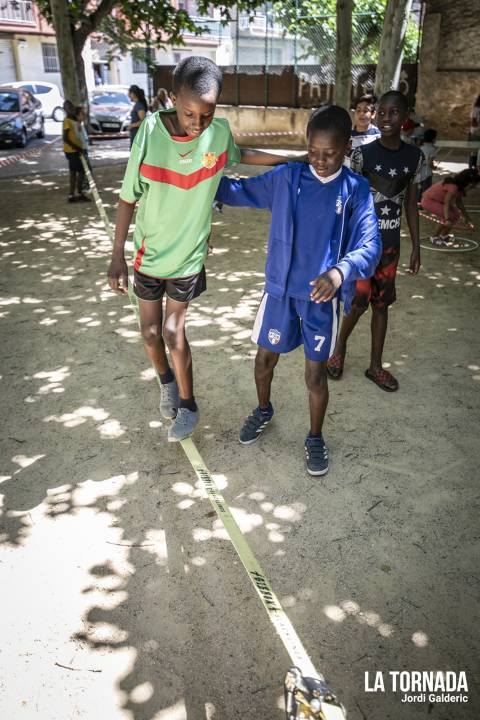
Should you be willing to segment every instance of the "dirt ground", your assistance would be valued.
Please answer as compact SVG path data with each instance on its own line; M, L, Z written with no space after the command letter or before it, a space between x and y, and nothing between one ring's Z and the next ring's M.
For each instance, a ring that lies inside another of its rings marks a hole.
M158 413L158 388L142 350L131 306L106 290L105 271L110 248L94 206L70 206L65 203L64 175L2 180L0 285L2 434L0 569L1 582L0 717L10 720L246 720L282 720L282 681L290 662L178 444L168 444ZM460 253L423 252L421 274L414 279L405 274L410 242L404 241L397 302L392 311L385 358L401 382L398 394L385 394L364 378L369 352L369 320L365 316L351 340L344 380L333 384L325 431L332 467L323 479L310 478L304 470L303 443L308 424L301 349L280 361L274 385L275 418L259 445L241 448L236 437L243 418L255 404L250 332L262 289L264 255L269 217L266 212L228 209L214 217L213 253L208 262L208 291L190 307L189 324L201 421L195 440L313 660L345 703L351 720L395 720L431 717L435 720L476 720L480 715L479 682L478 462L480 365L479 319L480 251ZM468 704L402 704L402 693L365 693L364 672L403 670L465 670L469 684ZM123 168L99 169L98 182L112 218ZM468 199L480 226L480 192Z

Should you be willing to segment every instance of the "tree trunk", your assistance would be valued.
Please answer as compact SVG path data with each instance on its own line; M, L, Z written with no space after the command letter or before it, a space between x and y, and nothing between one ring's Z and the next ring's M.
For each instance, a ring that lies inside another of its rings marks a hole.
M398 89L403 52L405 34L412 3L412 0L388 0L385 15L379 53L379 59L376 70L375 93L378 96L391 89Z
M79 85L76 70L72 31L72 25L68 10L68 6L66 0L50 0L53 21L56 37L59 62L65 100L69 100L75 105L79 104L81 99Z
M89 119L89 103L84 60L82 54L85 44L85 40L76 33L74 33L73 40L74 52L75 68L79 90L79 104L83 106L87 114L87 118Z
M335 104L339 105L348 110L350 109L351 81L352 41L352 18L353 0L338 0L336 7L336 61L335 84Z

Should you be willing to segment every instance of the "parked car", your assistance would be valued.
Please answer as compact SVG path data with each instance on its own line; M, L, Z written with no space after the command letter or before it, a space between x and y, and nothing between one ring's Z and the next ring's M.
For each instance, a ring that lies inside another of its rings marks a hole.
M48 82L40 81L19 81L12 83L8 83L6 87L21 88L27 90L41 103L43 113L45 117L52 118L57 121L62 121L64 117L63 105L64 99L57 85Z
M0 87L0 143L13 144L19 147L25 147L29 139L34 136L41 138L44 137L44 118L40 102L34 98L30 92L20 88Z
M97 88L91 93L90 100L90 124L93 132L102 133L113 133L126 132L130 119L130 115L132 103L128 95L128 86L112 85L104 85Z

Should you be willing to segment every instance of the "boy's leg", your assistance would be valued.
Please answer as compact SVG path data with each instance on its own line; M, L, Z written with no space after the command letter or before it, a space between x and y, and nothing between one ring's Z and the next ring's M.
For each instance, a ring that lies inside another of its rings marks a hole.
M310 415L310 429L304 444L307 470L310 475L318 476L323 475L328 471L328 456L322 432L323 424L329 397L327 373L327 362L336 334L339 313L337 296L332 301L318 304L307 302L297 302L299 315L302 319L302 330L305 358L305 380L308 391Z
M239 440L241 444L248 445L256 442L265 428L273 417L274 411L270 401L271 386L275 368L279 358L279 353L269 350L263 347L259 346L255 360L255 365L254 374L258 400L258 406L253 411L245 420L239 435Z
M164 341L162 335L162 300L154 301L146 301L138 298L140 321L140 325L141 333L146 353L159 376L165 375L170 369L166 354Z
M167 296L167 301L163 334L166 343L169 348L179 389L179 396L178 411L174 422L168 432L168 440L174 442L183 440L192 434L199 420L199 413L193 393L192 357L190 347L185 334L185 324L188 302L177 301Z
M272 418L274 413L270 400L271 385L274 373L280 354L289 352L299 346L302 341L299 319L295 307L294 301L287 297L280 299L272 297L265 293L258 309L252 333L252 339L258 346L255 362L255 380L259 404L245 420L240 432L239 439L242 444L251 444L257 440Z
M371 332L371 357L369 370L373 373L379 373L382 369L382 358L388 324L388 307L383 308L377 307L372 307Z
M72 197L75 195L76 179L76 172L71 170L70 169L69 175L69 179L70 183L69 188L69 196Z
M310 419L310 436L321 436L322 432L324 418L328 404L329 394L327 378L326 361L312 361L305 357L305 380L309 395Z
M388 371L383 369L382 358L388 324L388 307L396 301L395 277L399 259L400 247L390 247L382 256L381 264L378 268L372 283L372 296L371 301L372 309L371 332L371 352L370 365L365 373L366 377L374 382L382 389L389 392L395 392L399 386L395 377Z
M326 361L313 361L305 358L305 379L309 394L310 416L310 432L306 438L304 447L307 471L311 476L320 476L328 473L328 454L322 432L323 423L329 397L327 375Z
M83 186L85 178L85 174L83 170L79 170L77 173L77 191L78 195L82 195L83 193Z
M344 360L346 355L347 343L349 337L354 329L360 318L368 308L371 291L371 287L370 280L357 282L357 286L356 293L349 314L343 316L336 342L333 352L327 363L327 371L329 376L333 379L340 379L343 373Z
M179 389L180 401L189 401L194 406L193 387L192 358L190 347L185 334L185 323L188 306L188 302L181 302L174 300L167 296L165 319L163 327L163 338L169 349L171 356ZM196 406L190 409L195 410Z
M268 408L270 405L270 400L271 386L274 374L274 370L279 358L279 354L259 346L255 360L255 368L254 372L259 408Z

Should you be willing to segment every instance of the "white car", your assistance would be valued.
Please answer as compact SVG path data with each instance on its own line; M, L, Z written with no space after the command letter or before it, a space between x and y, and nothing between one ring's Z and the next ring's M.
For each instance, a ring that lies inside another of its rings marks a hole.
M64 99L57 85L48 82L40 81L17 81L17 82L5 84L9 87L25 89L32 93L37 100L41 103L43 113L45 117L51 117L57 121L62 121L65 115L63 108Z

